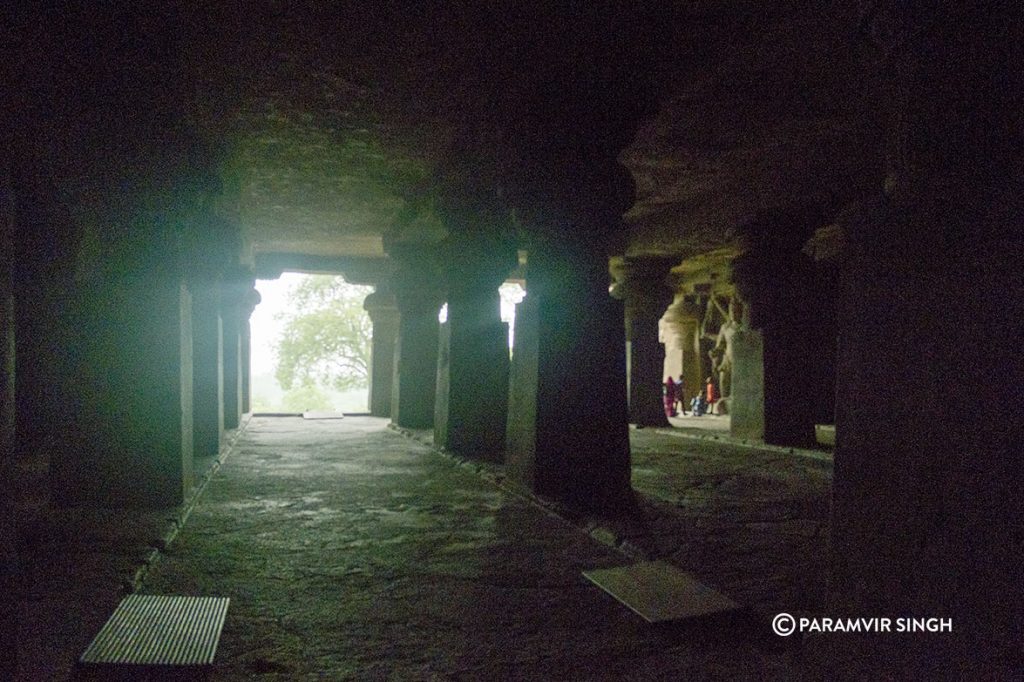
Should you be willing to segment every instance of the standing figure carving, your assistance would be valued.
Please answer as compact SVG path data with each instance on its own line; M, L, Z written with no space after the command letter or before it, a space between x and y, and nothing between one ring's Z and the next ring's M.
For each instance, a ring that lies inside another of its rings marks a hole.
M732 297L729 302L727 310L723 308L716 298L712 296L710 301L724 318L716 337L714 346L709 352L712 365L713 376L717 379L719 394L722 399L728 398L731 394L731 376L733 364L733 339L740 326L739 314L737 297Z

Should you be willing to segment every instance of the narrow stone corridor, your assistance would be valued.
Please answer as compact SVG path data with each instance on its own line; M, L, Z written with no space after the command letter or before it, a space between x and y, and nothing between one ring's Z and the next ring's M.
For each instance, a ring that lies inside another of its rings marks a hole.
M794 652L776 650L746 633L653 628L582 579L581 570L629 563L624 556L519 496L502 491L423 445L387 429L383 420L350 417L340 421L306 421L288 418L254 418L227 463L217 472L183 532L150 574L142 590L146 593L227 596L232 599L213 679L240 680L263 674L268 679L673 679L704 677L773 677L795 672Z

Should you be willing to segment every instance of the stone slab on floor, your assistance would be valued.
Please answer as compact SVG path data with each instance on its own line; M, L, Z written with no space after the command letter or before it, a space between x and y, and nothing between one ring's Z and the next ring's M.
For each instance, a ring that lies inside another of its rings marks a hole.
M582 572L585 577L649 623L661 623L695 619L739 610L739 605L729 598L701 583L691 575L664 561L649 561L618 567Z

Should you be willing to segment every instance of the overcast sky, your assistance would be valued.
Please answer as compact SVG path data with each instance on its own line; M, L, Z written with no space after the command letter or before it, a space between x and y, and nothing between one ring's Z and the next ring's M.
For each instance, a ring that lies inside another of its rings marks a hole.
M251 371L253 375L274 373L275 365L274 344L281 331L281 324L274 317L285 310L288 291L308 275L297 273L285 273L277 280L257 280L256 287L263 299L256 307L250 319L252 334L251 357Z

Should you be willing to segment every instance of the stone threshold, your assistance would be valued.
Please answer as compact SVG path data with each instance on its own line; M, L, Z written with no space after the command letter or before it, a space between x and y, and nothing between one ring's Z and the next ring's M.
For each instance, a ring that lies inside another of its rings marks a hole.
M716 442L728 445L747 448L760 451L790 454L806 458L815 462L827 468L831 469L833 465L833 453L828 451L768 444L760 441L753 441L735 438L728 436L710 433L705 435L679 431L672 427L646 427L647 430L685 439Z

